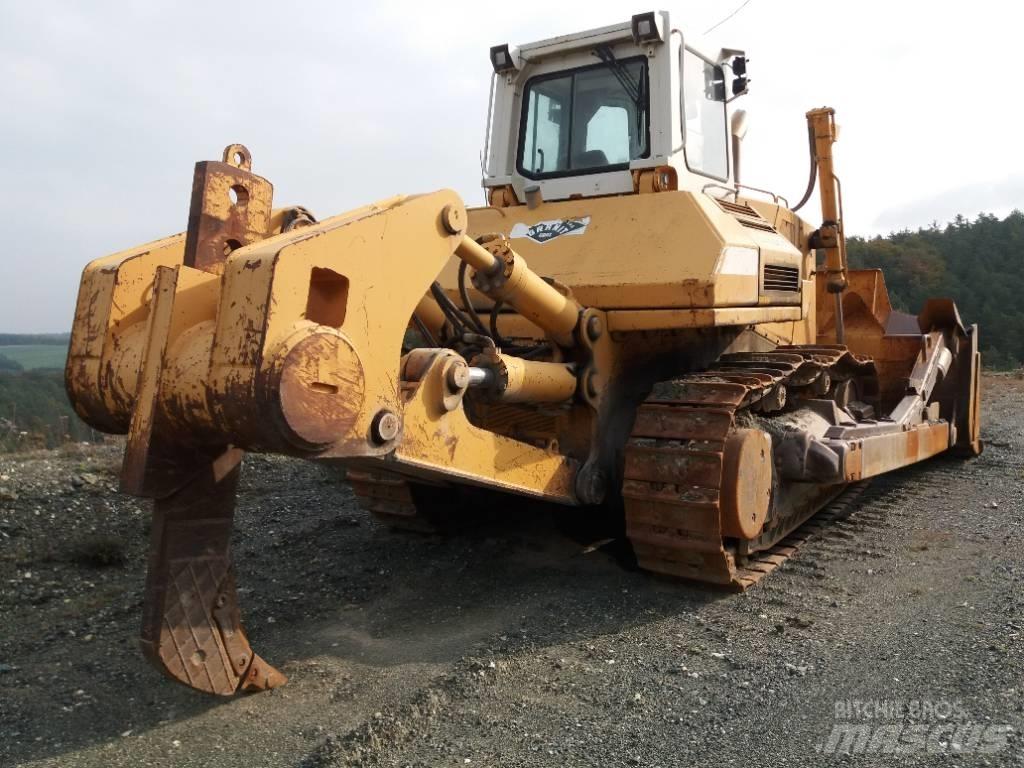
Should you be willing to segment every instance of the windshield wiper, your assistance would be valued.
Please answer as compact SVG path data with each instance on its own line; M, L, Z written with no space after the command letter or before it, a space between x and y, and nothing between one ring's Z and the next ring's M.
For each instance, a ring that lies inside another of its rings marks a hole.
M614 55L610 48L606 44L596 48L594 52L598 57L611 71L636 106L638 111L642 108L643 92L643 78L641 77L638 81L634 81L630 73Z
M631 99L635 106L636 129L638 136L644 128L645 113L644 94L643 90L645 82L642 71L639 78L635 81L627 69L615 56L608 45L597 46L594 52L602 62L606 65L616 78L625 92Z

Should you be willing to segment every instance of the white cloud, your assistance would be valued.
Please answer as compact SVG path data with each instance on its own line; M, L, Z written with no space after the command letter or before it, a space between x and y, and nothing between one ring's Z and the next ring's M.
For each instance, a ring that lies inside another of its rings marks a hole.
M992 213L1002 217L1017 209L1024 209L1024 174L1018 174L999 180L956 187L912 201L896 205L882 212L876 221L874 229L880 233L907 228L927 227L936 222L941 224L951 221L958 213L970 218L979 213Z
M486 49L498 42L519 43L614 22L649 7L627 7L618 2L425 3L390 0L374 4L308 2L293 6L267 2L57 2L45 6L8 2L0 8L0 206L8 215L0 277L0 331L64 330L70 323L80 269L92 258L181 229L187 216L193 162L217 157L225 144L242 140L254 153L256 171L274 181L277 201L307 204L322 217L400 192L453 187L471 203L480 201L478 160L490 76ZM844 129L837 151L850 232L868 232L943 218L951 205L998 210L1020 204L1024 154L1013 150L1012 127L1023 123L1024 105L1011 95L1021 11L1004 2L850 3L755 0L713 34L714 43L746 48L751 57L752 92L744 105L752 118L743 161L747 180L795 198L803 191L807 169L804 111L827 102L837 108ZM712 26L740 2L691 1L667 4L686 33Z

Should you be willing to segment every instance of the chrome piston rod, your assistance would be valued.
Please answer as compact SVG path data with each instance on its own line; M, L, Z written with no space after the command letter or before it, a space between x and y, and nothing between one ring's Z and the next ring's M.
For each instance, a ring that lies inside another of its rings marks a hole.
M469 372L468 387L474 387L489 386L493 384L495 378L495 374L491 369L473 366L469 366Z

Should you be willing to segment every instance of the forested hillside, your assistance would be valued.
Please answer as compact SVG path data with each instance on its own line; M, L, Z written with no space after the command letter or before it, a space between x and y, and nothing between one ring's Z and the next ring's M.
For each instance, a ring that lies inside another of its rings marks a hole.
M70 332L63 333L37 334L24 334L0 333L0 346L19 345L44 345L67 346L70 340Z
M63 377L69 334L14 334L0 333L0 452L58 446L67 441L93 441L99 438L76 415L65 393Z
M986 367L1002 368L1017 367L1024 364L1024 213L1017 210L1002 220L993 215L981 214L974 221L959 216L949 225L896 233L870 239L855 237L848 239L850 267L880 267L883 271L894 307L916 313L928 297L950 297L955 299L965 322L981 325L981 346Z
M0 372L0 452L57 446L67 441L95 441L99 438L74 412L65 392L62 372L49 370L18 372Z

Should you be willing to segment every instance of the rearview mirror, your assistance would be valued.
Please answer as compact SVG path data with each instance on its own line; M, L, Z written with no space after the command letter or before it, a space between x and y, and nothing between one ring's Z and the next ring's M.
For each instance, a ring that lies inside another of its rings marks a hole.
M547 113L547 118L549 122L555 125L560 125L561 120L562 106L560 102L557 102L553 101L549 101Z

